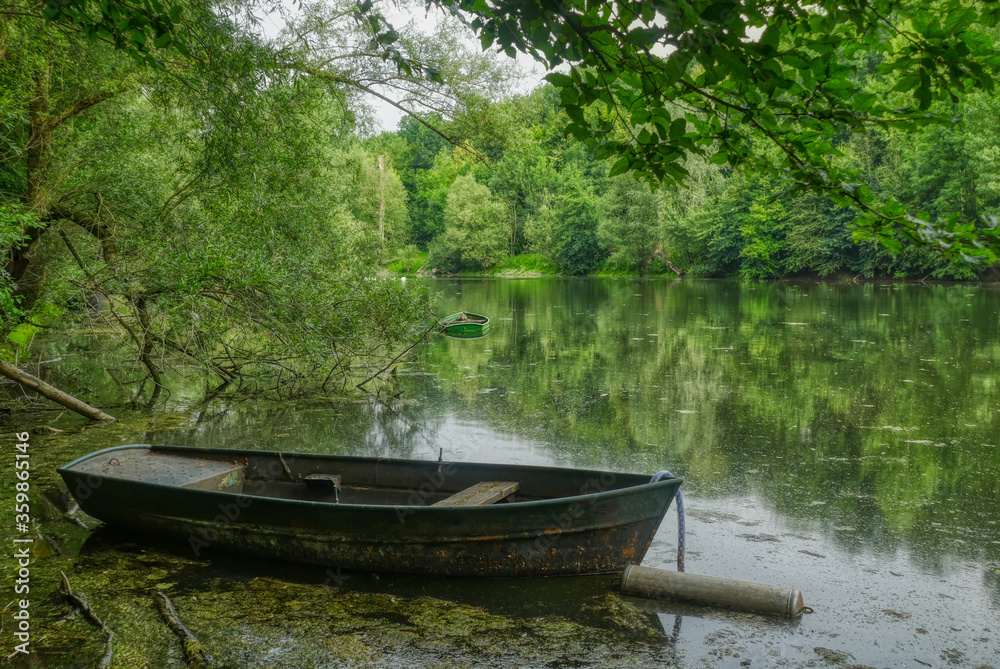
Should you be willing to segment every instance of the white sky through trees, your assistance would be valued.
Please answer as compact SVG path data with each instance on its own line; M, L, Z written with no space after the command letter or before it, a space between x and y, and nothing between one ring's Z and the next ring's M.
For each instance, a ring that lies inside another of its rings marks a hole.
M418 3L390 2L380 3L386 18L394 28L401 29L405 26L412 26L424 34L433 34L435 27L445 22L460 26L460 22L441 9L425 8ZM283 0L269 12L257 11L256 15L260 21L260 30L267 39L276 39L286 25L288 20L300 14L302 8L293 0ZM517 80L513 88L512 93L527 93L543 83L544 68L528 56L518 53L514 61ZM374 124L372 130L376 132L396 130L404 112L388 103L372 96L367 96ZM471 30L464 28L467 33L466 46L477 52L481 51L479 39ZM372 87L380 93L392 97L393 92L378 86ZM496 58L509 61L507 56L499 53Z

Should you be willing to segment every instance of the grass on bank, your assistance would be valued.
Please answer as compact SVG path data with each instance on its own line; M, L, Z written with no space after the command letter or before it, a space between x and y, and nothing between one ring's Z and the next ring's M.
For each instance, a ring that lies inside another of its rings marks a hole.
M412 245L410 245L401 249L396 253L394 258L386 262L384 266L389 271L397 274L412 275L425 266L427 262L428 255L428 251L421 251Z
M560 267L540 254L529 253L504 258L486 270L466 269L458 272L446 273L450 276L465 276L470 277L493 276L509 277L524 276L537 277L566 275ZM635 266L613 263L609 259L595 266L587 275L602 277L671 276L677 276L657 257L650 264L645 272L640 272ZM428 275L432 268L427 266L428 253L409 246L398 251L393 258L385 263L384 268L391 273L402 275L413 275L422 269Z
M521 254L523 255L509 256L504 258L485 272L486 275L501 276L529 275L534 276L557 276L563 273L561 269L557 264L553 263L540 254Z

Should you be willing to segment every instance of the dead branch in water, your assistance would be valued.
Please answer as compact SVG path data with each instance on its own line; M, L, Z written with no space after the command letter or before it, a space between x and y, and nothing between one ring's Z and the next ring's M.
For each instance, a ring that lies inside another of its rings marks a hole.
M9 363L0 358L0 374L14 380L22 386L29 387L45 397L67 408L92 420L105 421L114 421L115 418L94 407L89 405Z
M164 592L156 590L153 595L156 605L161 617L173 633L181 639L186 661L193 666L206 666L210 661L202 645L199 641L181 621L172 602Z
M363 390L365 385L388 370L391 367L396 364L420 344L424 342L430 334L438 329L439 325L436 322L423 332L419 338L415 341L406 349L393 358L386 364L373 374L369 376L363 381L354 387Z
M74 592L64 572L60 571L62 581L59 589L61 593L70 603L78 608L86 619L107 636L104 654L97 665L100 669L106 667L111 663L113 656L113 642L114 636L113 632L95 613L84 596Z

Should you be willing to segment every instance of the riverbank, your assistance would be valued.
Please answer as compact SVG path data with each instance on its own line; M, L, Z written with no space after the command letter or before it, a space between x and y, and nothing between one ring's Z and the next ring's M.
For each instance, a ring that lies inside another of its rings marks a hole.
M524 254L505 257L487 270L464 270L456 272L444 272L427 264L428 256L427 252L418 252L390 261L383 266L386 271L397 276L428 278L436 276L470 278L496 277L501 278L536 278L569 276L557 265L547 260L539 254ZM944 283L1000 283L1000 268L990 268L969 279L935 278L929 275L909 276L894 274L868 276L844 271L838 271L825 274L806 271L763 279L759 278L741 279L756 281L776 281L858 283L878 282L935 284ZM605 263L592 272L580 276L603 278L681 278L741 280L739 276L703 276L693 272L679 275L657 259L653 261L647 271L641 273L631 269Z

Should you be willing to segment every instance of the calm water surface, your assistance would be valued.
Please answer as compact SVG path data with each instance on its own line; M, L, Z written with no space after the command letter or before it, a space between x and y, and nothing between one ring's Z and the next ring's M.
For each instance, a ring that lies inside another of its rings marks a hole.
M597 467L651 473L665 468L685 477L689 572L797 587L816 612L794 622L635 600L656 619L663 637L647 662L691 666L1000 666L1000 292L996 287L575 279L427 280L441 316L464 309L490 315L493 329L486 339L458 340L436 336L398 375L377 401L246 402L227 396L202 405L203 387L193 382L175 391L166 404L177 420L167 429L88 430L53 449L55 460L126 441L436 458L441 448L446 459ZM566 603L605 584L561 578L534 588L388 579L398 593L427 593L509 615L575 615ZM115 396L115 388L100 389L100 360L84 354L90 343L82 338L50 342L53 354L65 355L54 372ZM642 564L670 568L676 552L676 521L671 511ZM587 666L585 657L567 657L561 666Z

